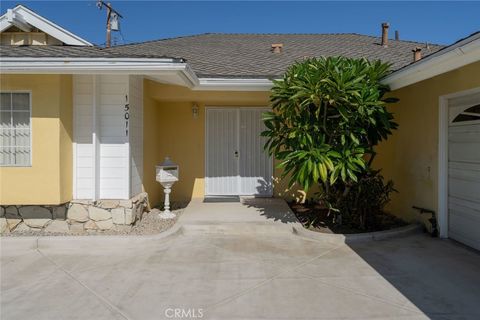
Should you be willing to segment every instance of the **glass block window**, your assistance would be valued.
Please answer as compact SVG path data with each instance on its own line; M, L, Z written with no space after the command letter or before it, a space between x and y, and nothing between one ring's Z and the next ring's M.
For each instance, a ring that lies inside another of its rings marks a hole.
M0 92L0 166L31 166L31 116L30 93L18 92Z

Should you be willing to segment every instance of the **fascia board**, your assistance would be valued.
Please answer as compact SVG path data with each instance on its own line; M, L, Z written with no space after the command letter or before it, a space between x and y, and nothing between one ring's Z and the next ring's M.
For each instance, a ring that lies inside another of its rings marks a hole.
M268 79L250 79L214 78L199 78L199 85L193 88L193 90L202 91L268 91L272 88L273 82Z
M393 73L382 80L383 83L389 85L392 90L395 90L436 76L459 68L474 62L480 61L480 39L477 39L462 46L459 46L439 55L425 58L426 59Z

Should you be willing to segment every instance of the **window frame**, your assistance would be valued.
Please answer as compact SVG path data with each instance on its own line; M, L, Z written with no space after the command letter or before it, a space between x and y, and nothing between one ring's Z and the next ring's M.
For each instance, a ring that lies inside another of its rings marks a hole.
M470 109L470 108L478 106L479 104L475 102L476 103L464 103L459 105L455 107L457 110L454 116L450 115L449 116L449 126L461 126L475 124L479 122L480 120L480 113L474 112L467 112L466 110ZM478 118L476 119L472 119L466 120L454 121L461 115L469 115L473 116Z
M32 90L0 90L0 93L8 93L12 94L17 93L25 93L29 95L29 133L30 131L29 138L30 150L29 159L29 163L28 165L16 164L0 164L0 168L6 168L10 167L15 168L28 168L32 167L33 158L32 153L33 155L33 141L32 134L33 136L32 123ZM12 147L14 146L9 146Z

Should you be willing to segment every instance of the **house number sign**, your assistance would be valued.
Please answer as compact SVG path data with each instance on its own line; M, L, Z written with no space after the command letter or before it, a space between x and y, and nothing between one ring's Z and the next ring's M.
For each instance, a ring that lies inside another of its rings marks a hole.
M124 111L125 127L125 132L127 137L128 137L129 131L129 108L130 110L128 99L128 95L126 95L126 102L124 107Z

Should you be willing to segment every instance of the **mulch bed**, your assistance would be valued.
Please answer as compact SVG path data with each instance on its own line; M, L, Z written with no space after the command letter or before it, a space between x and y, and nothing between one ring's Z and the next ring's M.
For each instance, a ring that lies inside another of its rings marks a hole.
M363 233L387 230L404 226L408 224L404 221L388 213L384 212L374 215L372 221L366 229L362 229L357 225L348 221L343 221L342 225L333 224L332 214L328 216L328 209L317 203L308 203L302 204L294 202L290 202L289 205L299 221L309 230L322 233L344 234Z

